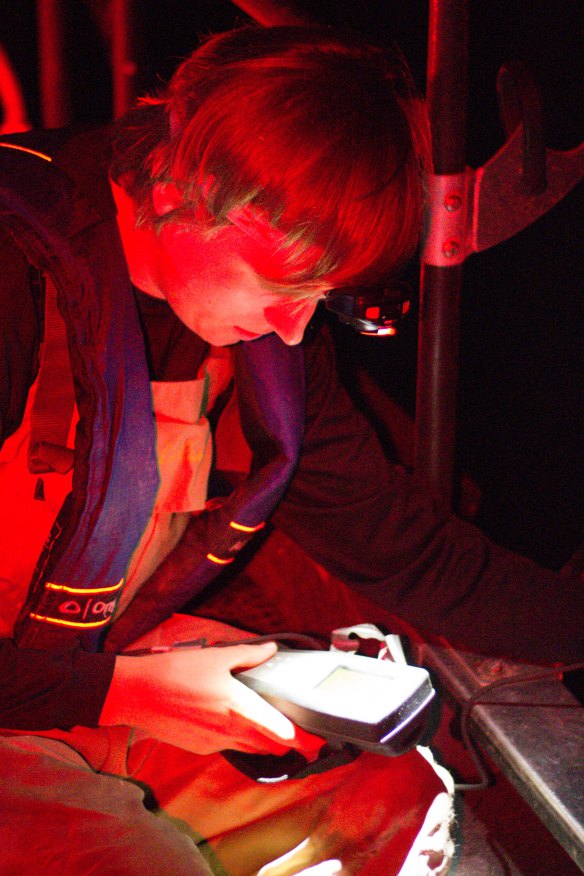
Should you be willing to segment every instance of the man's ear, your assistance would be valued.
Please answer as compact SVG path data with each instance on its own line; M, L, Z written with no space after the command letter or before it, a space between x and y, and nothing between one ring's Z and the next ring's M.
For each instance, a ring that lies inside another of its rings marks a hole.
M152 189L152 202L156 214L160 217L182 206L183 202L183 198L179 190L174 183L155 183Z

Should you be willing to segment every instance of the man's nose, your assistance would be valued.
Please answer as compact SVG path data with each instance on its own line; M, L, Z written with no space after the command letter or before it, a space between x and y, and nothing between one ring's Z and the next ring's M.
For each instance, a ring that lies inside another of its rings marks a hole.
M295 345L301 342L306 326L314 314L318 301L312 299L292 302L287 302L266 308L264 312L265 318L272 329L282 340L286 345Z

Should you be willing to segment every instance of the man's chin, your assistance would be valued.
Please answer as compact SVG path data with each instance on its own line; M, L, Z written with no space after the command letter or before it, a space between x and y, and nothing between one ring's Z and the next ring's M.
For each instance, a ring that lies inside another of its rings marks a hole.
M233 328L235 332L238 336L238 340L243 341L251 341L263 336L259 333L251 332L237 326Z
M229 329L205 332L201 332L199 335L207 344L218 347L233 346L239 343L253 341L263 336L259 333L252 333L236 327Z

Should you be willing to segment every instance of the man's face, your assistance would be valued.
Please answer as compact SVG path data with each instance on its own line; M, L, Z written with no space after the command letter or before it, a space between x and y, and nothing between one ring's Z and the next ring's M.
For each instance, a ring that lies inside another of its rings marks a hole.
M283 280L267 249L234 226L223 227L209 239L195 229L169 223L159 231L158 249L154 279L157 293L164 297L177 315L189 328L206 341L216 346L225 346L274 332L289 346L299 343L319 300L329 287L324 283L307 298L295 299L271 288L269 284Z

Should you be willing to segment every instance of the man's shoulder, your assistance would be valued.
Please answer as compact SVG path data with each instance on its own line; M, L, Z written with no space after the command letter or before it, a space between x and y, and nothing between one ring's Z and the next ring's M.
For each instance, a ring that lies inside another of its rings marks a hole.
M77 127L47 130L39 129L3 136L0 140L0 144L17 149L21 149L38 155L39 163L34 173L41 174L43 166L43 157L50 159L50 166L57 168L69 178L97 212L105 218L115 215L115 208L108 181L108 169L111 152L111 130L107 125L99 127Z

